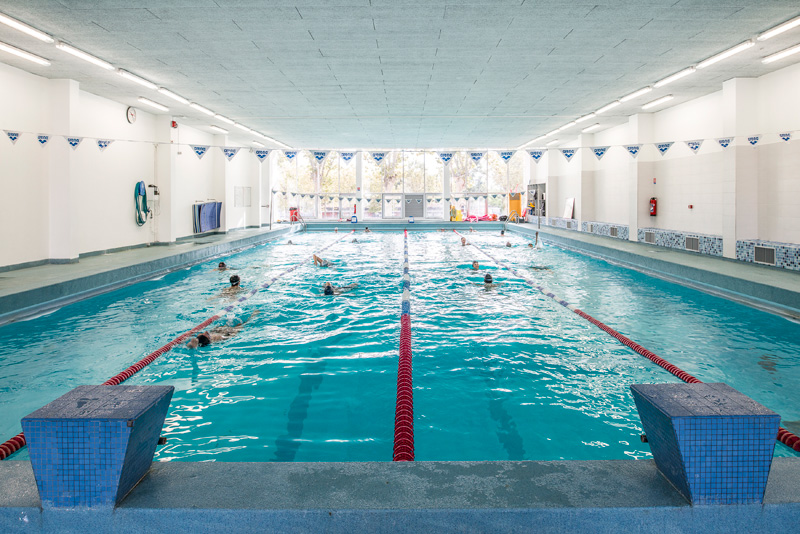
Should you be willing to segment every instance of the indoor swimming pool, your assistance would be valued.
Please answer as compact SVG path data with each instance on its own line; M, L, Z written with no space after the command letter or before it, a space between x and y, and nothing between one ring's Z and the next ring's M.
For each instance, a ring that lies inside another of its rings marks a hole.
M237 299L222 292L232 274L240 276L243 289L252 289L301 261L303 265L255 295L217 323L233 325L251 317L235 338L196 349L179 345L124 383L174 385L175 391L162 434L169 440L156 451L156 461L388 461L392 459L403 248L403 231L347 235L321 254L334 265L321 269L310 262L312 253L344 236L332 232L296 234L243 252L197 265L71 305L42 316L0 327L0 442L20 432L21 418L80 384L99 384ZM454 232L415 232L408 233L411 284L414 384L416 460L577 460L649 458L650 454L628 386L635 383L675 382L676 378L494 264L474 247L463 247ZM800 410L792 394L800 389L800 325L786 319L547 244L540 250L529 248L527 238L484 231L464 234L472 243L520 269L564 299L703 381L725 382L780 414L785 428L798 433ZM321 294L326 280L337 286L358 283L358 289L331 298ZM489 271L498 285L487 290L482 280ZM776 456L796 454L777 443ZM223 259L232 270L214 270ZM477 273L469 267L475 259L481 264ZM26 458L25 448L11 458Z

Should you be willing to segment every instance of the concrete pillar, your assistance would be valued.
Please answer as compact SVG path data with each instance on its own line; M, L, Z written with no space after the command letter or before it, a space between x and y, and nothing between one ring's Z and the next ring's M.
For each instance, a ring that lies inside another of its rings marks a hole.
M228 219L229 208L232 204L234 199L233 186L228 184L228 167L229 163L220 147L228 146L228 139L227 135L215 135L212 143L205 158L211 157L213 169L213 199L222 203L222 208L219 231L226 232L234 226Z
M758 81L753 78L734 78L723 83L723 128L724 136L737 136L736 140L723 153L722 215L723 219L723 257L736 258L736 241L742 239L758 239L758 151L747 142L746 136L759 132L758 108L755 104L758 100Z
M363 185L363 158L365 153L362 151L358 151L355 156L356 164L356 191L357 205L356 212L358 221L364 221L364 209L363 200L364 196Z
M582 228L582 221L594 221L596 218L595 195L595 181L596 159L589 147L592 147L594 135L590 134L582 134L578 136L578 147L584 147L577 151L570 165L579 165L580 179L580 184L578 196L576 199L576 206L575 217L578 221L578 229Z
M177 224L176 193L175 188L177 168L177 157L181 149L187 152L191 152L191 147L177 145L178 130L170 127L171 120L156 121L155 132L155 170L154 183L158 186L159 192L158 198L152 197L159 204L155 208L153 223L155 228L154 241L159 242L174 242L177 238ZM148 195L152 194L148 190Z
M451 198L451 184L450 179L451 177L449 164L443 164L443 203L444 207L442 219L449 222L450 216L450 207L453 202Z
M655 164L644 145L654 142L654 135L653 116L649 113L640 113L630 117L628 122L630 135L628 144L643 144L637 157L629 163L628 183L629 203L628 223L629 227L629 240L638 242L638 231L640 227L650 227L656 225L655 220L649 216L649 199L656 194L657 188L653 183Z
M79 245L77 237L78 213L75 208L80 192L76 190L74 151L67 141L59 136L53 136L48 144L49 228L49 258L56 261L70 262L77 261L79 253ZM75 133L73 129L78 117L78 110L80 94L78 81L70 80L50 80L50 132L57 132L65 136L71 136ZM78 149L88 150L93 147L79 146Z

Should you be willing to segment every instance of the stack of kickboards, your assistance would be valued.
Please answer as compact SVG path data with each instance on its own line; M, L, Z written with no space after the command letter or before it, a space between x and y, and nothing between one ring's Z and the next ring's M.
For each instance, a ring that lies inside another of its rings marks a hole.
M204 233L216 229L220 227L220 219L222 202L208 202L193 205L193 227L194 233Z

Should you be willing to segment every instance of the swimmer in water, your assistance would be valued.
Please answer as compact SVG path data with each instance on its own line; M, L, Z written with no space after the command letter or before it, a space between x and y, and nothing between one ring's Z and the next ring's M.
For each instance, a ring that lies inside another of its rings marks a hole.
M461 244L462 246L466 246L468 244L465 237L462 237L461 240Z
M313 260L315 265L321 267L329 267L333 265L330 261L323 259L315 254L313 256L312 254Z
M359 243L359 242L355 237L352 241L352 243Z
M338 233L338 227L335 227L334 229L334 233Z
M506 231L502 230L501 229L500 236L505 236L505 232Z
M528 248L533 248L534 244L533 246L533 243L529 243L528 246Z
M233 295L237 293L242 289L240 286L240 277L237 275L232 275L229 280L231 286L222 290L221 295Z
M469 230L471 233L475 232L475 231L471 226Z
M508 241L507 241L505 246L508 247L512 247L512 244Z
M290 245L294 245L294 243L290 240L285 244Z
M479 265L478 261L473 261L471 267L471 269L476 271L479 270Z
M226 262L219 262L218 267L212 270L219 271L224 271L229 269L229 267L224 263Z
M249 317L242 322L234 326L219 326L207 331L202 332L190 340L187 344L187 348L194 349L198 347L202 347L229 339L236 335L252 317L260 312L256 310L251 313Z
M368 227L365 227L364 232L365 233L371 233L371 232Z
M326 282L323 287L323 295L327 296L331 296L338 295L354 290L358 287L357 283L350 284L343 286L333 286L330 282Z
M501 284L495 283L491 274L487 273L484 278L484 283L483 281L484 288L487 292L488 291L497 287Z

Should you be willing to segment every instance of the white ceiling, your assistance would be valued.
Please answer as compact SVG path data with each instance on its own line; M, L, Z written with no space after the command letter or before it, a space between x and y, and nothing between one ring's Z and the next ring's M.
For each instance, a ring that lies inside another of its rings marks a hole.
M631 92L737 44L800 13L797 0L337 0L322 1L294 0L0 0L0 11L198 103L294 147L315 148L513 148ZM131 105L140 95L164 104L185 123L203 127L212 124L229 127L161 95L66 54L0 24L0 40L50 59L53 66L43 68L3 53L0 61L43 76L78 80L84 90ZM800 60L800 56L764 66L759 58L800 42L799 27L716 65L618 107L602 116L602 126L620 124L644 103L666 94L676 95L670 106L720 89L723 81L736 76L758 76Z

